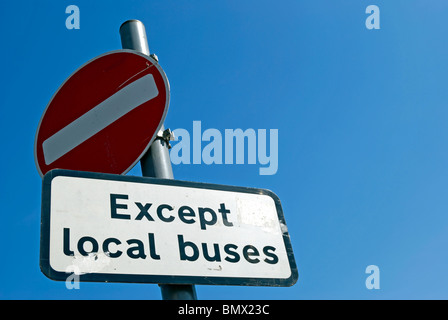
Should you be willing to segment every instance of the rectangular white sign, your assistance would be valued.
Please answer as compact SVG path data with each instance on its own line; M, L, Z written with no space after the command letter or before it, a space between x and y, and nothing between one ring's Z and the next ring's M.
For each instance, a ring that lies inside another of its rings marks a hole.
M55 280L65 280L70 273L80 274L80 281L134 282L176 284L205 284L291 286L297 281L298 276L289 236L278 197L268 190L149 178L60 170L53 170L45 175L43 183L43 196L41 242L41 269L46 276Z

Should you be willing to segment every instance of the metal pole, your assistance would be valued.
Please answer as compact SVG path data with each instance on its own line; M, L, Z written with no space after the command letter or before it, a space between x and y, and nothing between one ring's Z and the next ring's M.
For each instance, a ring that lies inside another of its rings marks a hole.
M143 176L170 179L174 179L167 143L163 138L158 136L151 145L147 152L142 158L140 162ZM123 49L131 49L140 52L149 56L150 55L145 28L142 22L138 20L128 20L121 25L120 30L121 43ZM175 285L159 284L161 291L163 300L197 300L195 285ZM162 131L165 129L162 125Z

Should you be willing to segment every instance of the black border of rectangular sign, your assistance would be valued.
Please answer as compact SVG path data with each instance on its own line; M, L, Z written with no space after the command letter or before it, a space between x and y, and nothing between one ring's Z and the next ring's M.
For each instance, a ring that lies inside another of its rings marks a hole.
M42 195L41 235L40 244L40 267L42 272L50 279L64 282L71 273L61 272L55 270L51 267L49 262L50 252L50 234L51 184L53 179L58 176L85 178L163 185L175 186L236 192L268 195L274 200L279 220L281 223L286 225L281 205L280 200L271 190L231 186L174 180L132 176L128 176L108 174L89 172L55 169L48 172L43 178ZM98 282L148 283L167 284L184 284L217 285L262 286L292 286L298 281L298 273L288 232L283 232L283 238L286 249L291 272L290 277L285 279L271 278L220 277L198 276L139 275L131 274L117 274L95 273L83 274L79 275L79 281Z

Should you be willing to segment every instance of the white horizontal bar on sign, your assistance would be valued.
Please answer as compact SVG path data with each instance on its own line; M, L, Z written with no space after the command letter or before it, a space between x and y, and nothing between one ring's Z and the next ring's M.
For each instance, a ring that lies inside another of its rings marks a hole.
M123 116L142 104L156 97L159 93L153 75L149 74L131 83L105 100L83 115L53 135L43 142L43 151L46 165L48 165L55 161Z

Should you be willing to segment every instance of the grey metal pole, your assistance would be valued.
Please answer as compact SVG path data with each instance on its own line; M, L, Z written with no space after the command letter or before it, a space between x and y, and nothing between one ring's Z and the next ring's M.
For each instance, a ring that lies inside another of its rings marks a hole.
M141 160L142 175L148 177L152 177L168 179L174 179L171 163L169 155L167 142L161 137L157 137ZM137 51L147 55L150 55L146 33L144 25L140 20L128 20L121 25L120 30L121 43L123 49L129 49ZM195 285L175 285L159 284L162 295L162 299L167 300L197 300ZM161 130L164 130L163 125Z

